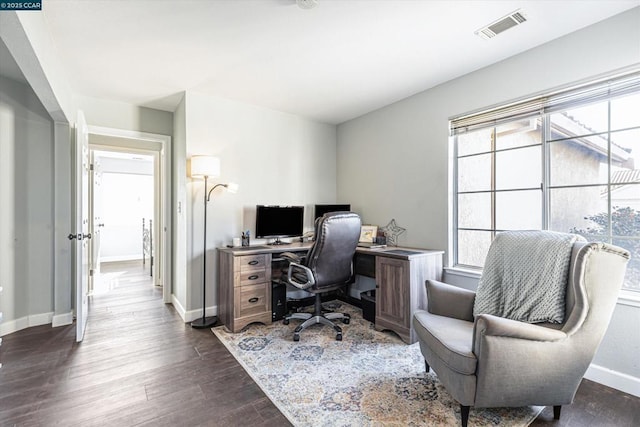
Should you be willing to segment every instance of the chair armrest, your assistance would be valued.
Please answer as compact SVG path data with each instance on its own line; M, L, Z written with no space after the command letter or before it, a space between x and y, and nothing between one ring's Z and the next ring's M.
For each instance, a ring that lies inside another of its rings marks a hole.
M296 287L300 289L305 290L311 287L315 284L315 279L311 270L307 267L297 263L291 262L289 266L287 279L289 283ZM304 283L301 279L307 280Z
M537 325L499 317L488 314L480 314L475 318L473 351L475 352L480 349L477 348L483 338L488 336L495 337L501 337L542 342L553 342L565 339L569 336L563 331Z
M474 321L473 308L475 297L475 292L433 280L426 280L428 311L433 314L469 321Z
M591 360L591 355L580 340L574 340L562 331L485 314L477 315L475 320L472 350L478 361L476 372L477 381L475 405L479 407L501 406L546 405L560 405L572 402L576 390Z

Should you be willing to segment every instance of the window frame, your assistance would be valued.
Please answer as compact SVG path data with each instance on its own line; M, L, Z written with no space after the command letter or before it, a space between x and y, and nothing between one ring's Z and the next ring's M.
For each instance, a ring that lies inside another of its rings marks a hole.
M613 76L609 76L525 99L521 101L507 103L484 110L451 118L449 122L451 163L450 174L452 195L450 199L450 240L449 271L469 277L481 274L482 266L461 264L459 258L460 253L459 230L475 230L468 227L459 227L459 195L470 194L475 191L460 191L459 186L460 171L458 163L460 159L481 154L491 154L491 189L477 193L491 193L491 209L490 228L479 231L488 231L492 241L497 232L504 231L496 228L496 193L513 190L497 190L496 179L496 156L498 152L517 148L507 148L496 151L496 128L502 124L525 119L534 120L538 119L541 127L540 143L541 167L541 229L546 230L550 228L551 208L551 191L559 188L588 187L590 184L564 185L551 185L551 144L562 140L562 138L552 138L552 114L600 102L607 102L607 132L597 132L593 135L606 135L607 143L607 196L606 202L609 226L603 240L610 241L618 237L613 234L612 221L612 200L611 189L615 185L612 181L612 133L637 128L611 129L611 100L629 94L640 94L640 69L636 69ZM459 155L458 139L461 135L491 127L491 151L487 152ZM640 291L622 287L621 296L631 304L640 306ZM596 187L604 184L591 184ZM578 135L585 138L590 135Z

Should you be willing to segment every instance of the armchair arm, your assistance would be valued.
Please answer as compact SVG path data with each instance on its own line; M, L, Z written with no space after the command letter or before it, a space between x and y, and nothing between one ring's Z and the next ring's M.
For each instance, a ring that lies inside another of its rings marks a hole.
M469 321L473 321L473 308L475 297L475 292L433 280L427 280L426 285L427 293L428 311L433 314Z
M477 381L475 406L480 407L538 405L560 405L571 402L582 377L590 362L590 358L585 356L584 346L562 331L485 314L477 315L475 323L472 350L478 361L476 373Z
M567 338L567 334L562 331L542 326L499 317L488 314L481 314L476 317L474 328L474 351L476 341L477 343L482 335L487 336L515 338L519 339L546 342L558 341Z
M291 262L289 266L288 273L288 282L296 287L300 289L305 290L311 287L315 284L315 279L311 270L307 267L297 263ZM304 279L306 282L301 281Z

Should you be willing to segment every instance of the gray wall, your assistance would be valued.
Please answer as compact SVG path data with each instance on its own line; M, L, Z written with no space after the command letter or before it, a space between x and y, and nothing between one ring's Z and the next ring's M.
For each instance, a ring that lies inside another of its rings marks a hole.
M449 156L448 121L450 117L552 89L616 70L640 64L640 8L636 8L546 44L423 92L338 126L338 199L350 202L357 211L364 212L364 222L383 225L393 218L408 231L399 239L402 245L449 250ZM640 379L640 334L627 332L640 323L640 308L619 305L602 348L594 361L607 368ZM449 279L462 286L473 288L478 279L449 275Z
M0 284L5 290L0 296L0 309L4 314L3 327L12 322L21 326L50 322L54 309L53 292L54 260L54 225L53 184L54 170L53 165L54 125L49 115L28 85L12 80L0 77L0 201L0 221L2 228L0 234ZM34 315L44 315L37 319L28 319Z

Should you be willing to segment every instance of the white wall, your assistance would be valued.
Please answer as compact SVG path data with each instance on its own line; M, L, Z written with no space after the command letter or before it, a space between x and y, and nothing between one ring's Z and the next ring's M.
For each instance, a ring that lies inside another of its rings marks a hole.
M305 224L308 229L312 228L313 204L323 201L333 201L336 197L336 126L311 121L297 116L188 91L185 98L186 124L186 153L188 157L198 154L217 155L221 160L221 177L210 180L210 184L232 182L239 183L240 189L236 195L216 189L208 205L207 248L207 279L208 285L207 306L217 305L216 253L214 248L231 243L232 238L240 235L242 230L250 229L254 236L255 204L273 204L306 205ZM187 225L187 280L191 290L186 310L201 307L203 237L203 180L188 180L186 207Z
M104 226L101 230L100 247L100 262L131 260L143 260L143 239L142 220L145 219L145 228L149 230L150 224L149 220L153 221L154 201L154 179L152 174L138 174L114 172L108 170L103 170L101 181L101 191L96 193L96 197L101 197L101 215ZM153 167L152 162L137 162L129 161L144 167L144 163L149 163Z
M101 208L101 221L105 226L101 229L100 248L100 261L104 262L128 260L142 260L143 255L142 242L143 237L142 226L142 218L146 220L146 228L149 228L149 219L153 220L154 184L153 177L154 167L152 159L131 159L97 155L95 160L100 164L101 179L100 190L95 192L94 197L102 200L94 200Z
M186 149L187 145L186 128L186 102L184 95L174 112L173 123L174 130L172 151L172 180L173 186L172 190L173 206L172 227L173 233L172 238L174 243L172 249L171 257L173 265L172 290L172 301L177 310L184 316L185 307L190 299L191 287L187 285L187 216L186 211L187 195Z
M51 118L29 86L0 76L0 284L5 290L0 296L0 309L5 317L0 329L0 335L35 324L50 322L54 311L54 249L53 153L54 147L54 127Z
M365 222L384 225L392 218L408 230L399 242L406 245L448 250L448 170L449 158L448 119L453 116L516 99L626 67L640 64L640 7L629 11L480 70L451 81L338 126L338 199L350 201L356 210L363 212ZM629 375L640 381L640 334L632 332L640 322L640 308L618 305L604 343L594 362L623 375ZM457 284L473 288L477 279L456 277Z

